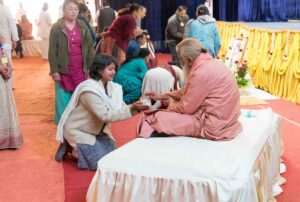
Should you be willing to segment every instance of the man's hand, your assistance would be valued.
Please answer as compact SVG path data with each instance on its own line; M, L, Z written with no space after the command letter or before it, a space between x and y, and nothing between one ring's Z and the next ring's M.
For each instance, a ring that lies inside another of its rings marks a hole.
M168 96L160 94L153 92L148 92L150 93L145 93L145 96L149 97L151 100L167 100L168 98Z

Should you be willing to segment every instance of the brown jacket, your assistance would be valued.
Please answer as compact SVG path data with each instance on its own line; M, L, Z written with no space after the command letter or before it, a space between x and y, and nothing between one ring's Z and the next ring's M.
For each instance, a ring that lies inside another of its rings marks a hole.
M48 56L50 67L50 73L61 73L68 74L69 54L69 47L68 43L67 36L64 25L64 18L61 18L53 25L50 32L49 43L49 51ZM92 61L93 57L93 45L92 38L90 32L88 28L83 20L77 19L77 22L79 26L82 39L82 48L83 68L86 73Z

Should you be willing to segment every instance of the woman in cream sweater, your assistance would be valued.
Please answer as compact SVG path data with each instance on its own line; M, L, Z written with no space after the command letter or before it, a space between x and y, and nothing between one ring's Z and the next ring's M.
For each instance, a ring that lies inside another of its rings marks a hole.
M87 169L96 170L98 160L111 151L115 149L114 139L110 130L110 123L119 121L131 118L133 114L137 111L148 109L148 107L143 105L141 102L136 102L130 105L127 105L123 102L122 87L118 84L112 82L115 74L115 70L117 63L113 57L106 55L97 55L94 59L89 72L90 79L80 84L76 89L59 123L57 131L57 140L61 141L62 143L57 152L56 157L56 161L61 161L64 156L69 152L74 158L78 159L78 167L81 169Z

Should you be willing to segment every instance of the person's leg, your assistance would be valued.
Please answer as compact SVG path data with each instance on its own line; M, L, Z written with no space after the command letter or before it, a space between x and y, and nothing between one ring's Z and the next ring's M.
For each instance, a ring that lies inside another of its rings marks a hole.
M107 37L103 38L103 40L101 44L101 53L106 54L112 56L113 56L113 52L115 44L115 40L110 37Z
M129 93L124 94L123 99L126 104L130 104L134 102L135 102L140 99L141 95L141 87L139 86L140 87L136 87L132 89Z
M172 56L172 63L175 65L179 66L179 60L177 55L176 48L177 44L176 41L170 41L166 44L168 44L168 48Z
M200 136L201 134L201 128L200 121L193 116L191 115L177 113L173 112L162 111L158 111L154 113L146 116L143 121L140 127L140 134L138 134L142 137L148 137L155 131L158 133L169 134L167 135L184 136Z
M43 38L41 44L41 58L45 60L49 59L48 58L48 53L49 43L49 39L47 38Z
M65 91L65 90L61 88L57 82L55 82L55 123L57 126L59 122L61 117L67 106L71 98L72 94L72 92Z
M95 144L94 145L82 144L77 144L78 165L79 169L84 169L97 170L98 161L103 157L115 149L115 142L111 139L105 135L97 135Z
M117 50L117 58L116 56L119 65L121 65L126 59L126 54L122 49L117 46L118 47Z
M126 79L124 79L123 83L122 81L123 95L123 99L126 104L130 104L140 99L141 95L142 84L138 82L131 81Z

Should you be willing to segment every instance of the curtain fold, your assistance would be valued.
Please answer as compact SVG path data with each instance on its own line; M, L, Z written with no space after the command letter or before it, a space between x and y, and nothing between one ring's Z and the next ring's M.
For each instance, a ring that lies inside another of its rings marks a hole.
M287 13L288 18L293 19L300 19L300 1L298 0L287 0L289 3L286 5Z
M290 18L295 19L300 18L300 6L300 2L298 3L296 2L300 0L238 0L238 20L241 21L254 21L271 22L286 21Z

